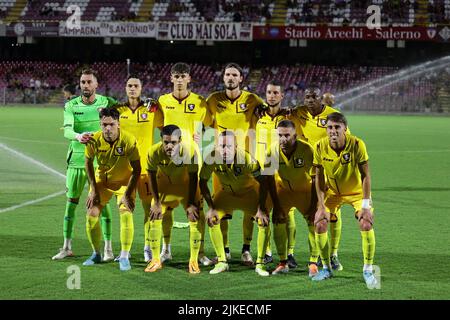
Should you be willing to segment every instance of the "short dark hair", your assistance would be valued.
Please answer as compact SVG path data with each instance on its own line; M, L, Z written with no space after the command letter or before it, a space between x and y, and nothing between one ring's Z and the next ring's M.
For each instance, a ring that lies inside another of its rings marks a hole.
M75 95L76 93L76 85L72 84L68 84L64 85L62 89L63 91L68 92L72 95Z
M129 81L127 80L134 79L138 79L141 83L142 85L142 81L140 77L136 74L131 74L127 76L126 81L127 82Z
M116 120L119 120L120 116L120 114L118 110L114 108L102 108L99 113L99 118L101 119L104 117L111 117Z
M176 62L171 68L171 74L182 74L187 73L185 74L190 74L190 66L187 64L183 62Z
M162 128L160 135L162 138L165 134L166 135L170 136L175 135L181 138L181 131L179 127L175 125L171 124L172 125L167 125Z
M295 125L292 121L288 120L283 120L278 123L277 128L281 127L284 128L291 128L295 129Z
M221 132L220 132L219 136L226 137L226 136L230 136L235 137L235 135L233 131L231 130L225 130Z
M283 91L284 93L284 87L281 81L274 79L275 80L271 80L268 82L266 88L268 85L279 86L282 93Z
M347 127L347 123L348 123L346 118L342 113L338 112L334 112L334 113L329 114L326 119L326 122L331 121L335 122L342 123Z
M306 96L306 91L309 91L315 94L317 98L317 99L321 99L322 98L321 94L321 90L317 87L313 85L306 87L304 92Z
M98 79L97 74L98 73L94 70L90 68L84 68L86 69L82 69L80 77L82 75L92 75L97 79Z
M234 68L238 70L241 76L243 76L243 70L239 64L232 62L230 62L226 64L223 70L223 74L225 74L226 69L230 68Z

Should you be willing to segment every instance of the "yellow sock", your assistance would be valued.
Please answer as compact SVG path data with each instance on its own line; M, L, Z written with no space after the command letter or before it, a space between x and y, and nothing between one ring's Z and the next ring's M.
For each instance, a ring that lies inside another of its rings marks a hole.
M266 253L267 245L269 241L270 237L269 236L270 231L269 227L266 227L258 226L257 250L257 258L256 263L258 264L263 263L265 254Z
M86 231L88 239L94 251L98 253L100 252L101 244L102 233L99 221L99 217L95 217L88 215L87 214L86 223Z
M173 224L173 209L166 209L168 210L164 212L162 223L162 228L164 240L164 244L168 245L169 244L171 243L171 236Z
M190 261L197 262L198 260L199 252L201 244L201 232L199 229L199 223L198 221L196 222L189 222L190 228Z
M220 225L221 232L223 237L223 241L224 247L230 248L229 247L229 242L228 233L229 221L227 220L221 220Z
M213 225L215 226L209 228L209 231L212 243L214 247L219 262L227 262L224 247L223 237L220 225Z
M308 225L308 241L310 253L310 257L309 262L312 262L317 263L318 261L319 254L320 254L318 245L316 243L315 233L315 229L313 225Z
M148 234L150 226L150 222L149 217L150 213L149 212L149 208L150 208L149 204L143 202L142 204L144 208L144 245L150 247L150 243Z
M340 209L336 212L336 216L337 220L333 222L333 219L331 219L330 224L330 236L331 254L333 255L337 255L341 236L342 228L341 210Z
M295 208L291 208L288 214L287 227L288 247L288 254L294 254L295 243L296 233L295 212Z
M371 231L361 231L362 243L362 248L364 259L364 264L368 265L372 265L373 263L374 256L375 252L375 247L376 243L375 238L374 229L369 230Z
M162 229L162 220L153 220L155 221L150 221L149 236L150 247L152 251L152 255L153 259L151 260L160 260L160 253Z
M273 224L273 232L274 236L275 244L277 248L277 252L281 261L286 260L287 260L287 232L286 223L282 223L284 224Z
M270 241L272 233L272 228L271 228L270 224L266 227L269 229L268 234L268 239L267 243L266 254L271 255L272 255L271 248L271 241Z
M130 211L125 211L120 213L120 232L121 250L124 251L128 251L128 253L131 249L132 244L134 236L134 228L133 215Z
M243 231L243 244L248 245L250 245L253 237L253 223L252 216L248 214L244 214L243 219L242 225Z
M318 245L318 246L323 265L326 266L330 266L330 256L329 247L328 236L328 232L327 232L319 234L315 233L316 244Z

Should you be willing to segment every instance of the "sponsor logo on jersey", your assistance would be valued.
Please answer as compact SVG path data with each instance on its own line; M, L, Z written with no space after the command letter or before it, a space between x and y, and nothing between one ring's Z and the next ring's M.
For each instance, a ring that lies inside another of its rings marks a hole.
M191 111L193 111L195 107L195 104L188 104L188 109Z
M128 116L122 116L119 118L124 119L128 119Z
M74 115L84 115L84 112L74 112Z
M169 106L164 107L167 109L171 109L171 110L175 109L175 107Z
M294 159L295 168L296 167L302 167L304 164L304 160L301 158L298 158Z
M321 159L324 161L334 162L333 161L333 159L329 159L325 157Z

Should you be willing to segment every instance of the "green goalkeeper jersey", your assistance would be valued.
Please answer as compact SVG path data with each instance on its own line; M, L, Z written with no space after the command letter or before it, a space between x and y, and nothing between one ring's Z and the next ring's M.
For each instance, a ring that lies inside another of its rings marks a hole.
M91 132L93 133L100 130L99 113L100 108L110 107L118 103L112 98L96 94L94 102L90 104L85 104L82 100L81 96L75 98L67 102L64 107L64 137L70 140L70 143L67 155L67 161L68 167L75 168L84 168L85 164L85 158L84 154L85 150L85 145L81 144L76 138L77 134L87 132Z

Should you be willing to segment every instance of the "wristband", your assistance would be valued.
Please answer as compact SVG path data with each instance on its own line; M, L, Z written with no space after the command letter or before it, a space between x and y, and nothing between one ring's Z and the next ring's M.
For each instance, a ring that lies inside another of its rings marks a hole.
M369 209L371 208L370 199L363 199L362 202L362 209Z

